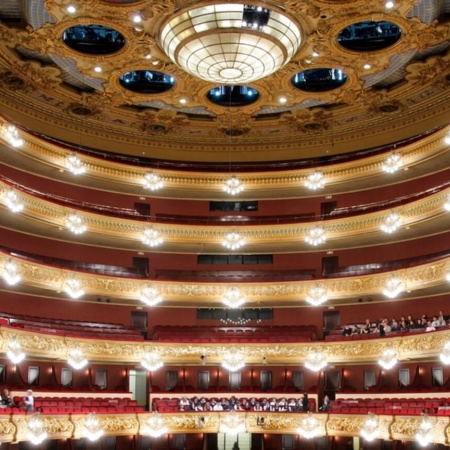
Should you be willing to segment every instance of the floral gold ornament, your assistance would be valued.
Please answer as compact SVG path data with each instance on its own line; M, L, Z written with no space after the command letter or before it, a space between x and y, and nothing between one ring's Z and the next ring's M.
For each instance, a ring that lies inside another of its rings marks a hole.
M84 424L84 435L89 441L94 442L98 440L105 433L101 427L99 419L95 415L94 413L89 413Z
M444 345L439 356L440 360L446 365L449 365L450 363L450 340L444 344Z
M48 435L43 422L38 414L34 414L30 419L27 424L28 428L28 432L27 437L30 442L35 445L40 445L46 438L47 440Z
M301 420L300 425L297 430L298 434L306 439L311 439L320 436L321 432L321 429L319 420L309 412L308 412L306 417Z
M222 365L223 367L231 372L236 372L240 370L245 366L245 362L243 356L238 352L233 351L228 353L224 355L224 360L223 358Z
M76 347L73 348L68 351L68 362L74 369L79 370L84 367L88 364L88 360L85 357L83 352L80 348Z
M4 280L8 285L13 286L17 284L21 279L20 275L18 273L18 267L16 263L11 259L7 260L4 266L2 275Z
M220 419L220 425L219 429L221 433L236 435L240 433L244 433L246 431L245 416L246 415L237 413L233 409L229 413L221 414Z
M387 297L393 299L391 298L396 298L404 289L404 282L400 279L396 277L392 277L387 281L385 286L382 292Z
M163 297L159 294L158 290L150 285L146 285L148 286L144 287L141 293L140 298L141 302L145 303L148 306L155 306L163 301Z
M326 292L323 287L317 286L316 286L309 291L306 296L305 299L307 302L314 306L319 306L326 302L328 299L326 293Z
M327 363L325 355L324 355L318 351L314 351L308 355L307 359L305 363L305 367L314 372L318 372L325 368L327 365Z
M74 278L69 278L69 279L65 281L63 287L63 291L67 293L72 299L77 299L84 295L84 291L82 287L82 283L78 279Z
M140 429L140 434L146 435L155 438L161 437L163 435L168 433L168 428L165 419L160 415L156 412L153 412L149 418L145 421L144 426Z
M8 343L7 352L6 354L7 356L13 364L20 364L25 358L25 353L23 352L21 344L16 340L14 339Z
M434 427L430 417L426 414L423 414L419 426L415 435L416 440L420 445L424 447L431 443L433 439L433 429Z
M235 286L233 286L233 287L227 290L224 295L222 301L225 305L232 309L235 309L241 307L245 302L245 298L242 294L239 288Z
M370 442L379 437L379 423L377 418L373 413L369 413L368 417L364 423L364 424L360 432L361 437Z

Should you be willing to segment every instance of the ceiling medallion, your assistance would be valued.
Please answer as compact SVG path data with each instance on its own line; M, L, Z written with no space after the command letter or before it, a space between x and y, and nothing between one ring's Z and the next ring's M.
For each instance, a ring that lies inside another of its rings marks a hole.
M268 76L287 64L297 51L301 42L301 33L299 28L288 16L264 6L230 3L204 5L185 10L174 17L163 27L160 39L163 49L173 62L192 75L206 81L227 85L232 84L237 85L251 82Z

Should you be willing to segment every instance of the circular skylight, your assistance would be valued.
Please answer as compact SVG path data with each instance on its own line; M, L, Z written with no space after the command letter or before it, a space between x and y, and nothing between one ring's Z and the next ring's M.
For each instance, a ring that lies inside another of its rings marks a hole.
M301 32L297 25L288 17L264 6L227 3L226 4L204 5L179 13L163 26L160 41L165 52L175 64L194 76L207 81L228 85L235 85L249 83L272 74L285 65L297 51L301 42Z
M116 52L123 48L125 44L125 40L122 34L111 28L100 25L93 24L91 25L78 25L65 30L62 37L64 43L69 47L79 52L88 54L101 55L111 54Z
M219 86L209 91L207 95L208 100L218 105L228 107L234 107L245 106L253 103L259 99L259 92L255 89L245 86L229 86L225 85L223 86Z
M134 92L146 94L152 94L165 92L172 88L175 82L173 77L161 72L149 70L139 70L128 72L119 77L119 81L122 86L127 89Z
M346 49L360 52L381 50L390 46L397 42L401 36L401 30L396 24L385 21L373 22L375 21L365 21L363 22L355 23L343 29L338 36L338 42Z
M326 68L318 68L314 69L310 69L297 73L291 80L292 84L298 89L309 92L326 92L337 88L345 84L347 77L345 73L340 69Z

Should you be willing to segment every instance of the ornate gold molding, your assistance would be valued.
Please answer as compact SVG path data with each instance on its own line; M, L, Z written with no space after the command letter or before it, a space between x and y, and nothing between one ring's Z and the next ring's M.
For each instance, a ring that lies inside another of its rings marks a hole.
M306 416L300 413L238 412L237 416L245 423L247 432L254 433L281 434L297 434L301 422ZM159 415L165 421L169 434L184 433L219 433L220 420L230 413L206 412L200 413L164 413ZM318 421L318 436L333 436L358 437L368 415L344 415L312 414ZM87 415L69 414L71 415L40 415L50 439L78 439L84 437L84 425ZM147 413L141 414L97 414L101 426L106 436L135 435L143 432L146 420L151 416ZM380 426L379 439L392 440L414 441L421 418L416 416L378 416ZM30 415L11 415L0 419L0 442L19 442L27 440L27 424L31 417ZM448 430L450 421L449 417L430 417L433 423L432 442L448 445Z
M187 343L167 343L155 341L137 341L137 342L79 338L59 336L2 327L0 331L0 352L6 353L10 341L18 341L29 358L42 357L63 361L67 360L68 352L74 347L80 348L90 362L100 361L104 362L139 363L147 352L155 352L167 365L199 365L200 355L208 355L208 364L221 365L225 355L231 352L239 352L248 365L259 365L264 357L272 364L302 365L311 353L317 351L324 355L329 364L375 363L386 349L394 349L399 361L412 361L425 358L437 358L445 344L450 339L450 331L416 334L394 337L363 340L345 340L334 342L280 343L259 343L221 344Z

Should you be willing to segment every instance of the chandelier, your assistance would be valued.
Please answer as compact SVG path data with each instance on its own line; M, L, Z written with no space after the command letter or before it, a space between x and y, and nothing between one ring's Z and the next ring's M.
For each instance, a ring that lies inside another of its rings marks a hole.
M70 364L74 369L78 370L82 368L88 364L88 360L85 358L84 354L81 349L74 347L68 353L68 364Z
M238 287L234 286L234 287L230 288L225 294L222 300L223 303L230 308L235 309L235 308L239 308L241 306L245 303L245 299L242 295L240 290Z
M143 183L145 189L150 189L148 190L155 191L160 189L163 187L163 183L161 178L159 175L152 172L149 172L144 176Z
M324 355L318 352L314 352L309 354L307 359L305 363L305 367L312 371L317 372L321 371L321 370L327 366L327 362Z
M150 436L154 438L157 438L163 435L168 433L168 428L165 419L162 417L155 411L152 414L150 418L148 418L140 432L141 434Z
M22 211L24 209L24 205L21 201L19 197L13 189L8 189L4 195L4 202L7 207L14 213Z
M77 235L84 233L87 229L85 222L83 218L77 214L72 214L67 217L66 221L66 225L71 232Z
M387 349L381 354L379 361L378 359L378 364L383 368L387 370L391 369L396 365L398 361L396 352L392 349Z
M82 285L80 281L75 278L71 278L65 281L63 288L63 291L69 295L72 299L76 299L84 295L84 290L82 289Z
M450 195L448 195L445 203L444 204L444 208L448 211L450 211Z
M18 283L21 279L20 275L18 273L18 268L17 264L15 264L13 260L12 261L11 259L6 262L3 271L3 275L2 273L3 278L8 285L12 286Z
M398 296L403 290L404 286L402 280L401 280L396 277L391 277L387 282L384 289L382 290L383 294L389 298L394 298Z
M323 173L319 171L316 171L308 175L305 185L306 187L312 190L317 190L323 188L325 185L325 179Z
M234 231L232 232L227 234L225 238L222 243L225 248L232 250L236 250L242 247L245 243L243 237L238 233Z
M159 231L151 227L146 229L145 229L142 234L141 240L144 244L149 246L150 247L155 247L160 245L163 241L162 237L160 235Z
M360 435L369 442L374 440L374 439L378 437L379 433L379 424L377 418L373 413L368 413L368 417L364 423L363 427L360 432Z
M92 442L98 440L104 433L101 427L99 420L96 418L94 413L89 413L84 424L84 434L87 439Z
M321 287L315 287L310 290L306 296L305 299L307 302L314 306L319 306L324 303L328 300L326 293L326 291Z
M39 418L39 414L34 414L28 422L28 429L27 438L32 444L37 445L41 444L47 437L48 435L45 428L43 421Z
M231 372L235 372L241 370L245 365L245 363L243 357L240 353L234 352L230 353L225 354L222 364L223 367Z
M65 165L68 170L75 175L80 175L86 172L86 169L84 164L80 158L75 154L71 154L66 157Z
M150 353L146 353L141 361L141 364L147 371L152 372L157 370L161 368L164 364L156 353L148 352Z
M233 175L231 177L227 179L223 188L223 190L227 193L231 195L236 195L244 190L244 186L240 179Z
M316 227L318 228L311 229L307 231L307 236L305 237L305 241L309 244L314 246L318 246L326 241L326 234L324 229L322 228Z
M320 423L318 419L311 414L311 412L308 412L307 417L301 420L300 426L297 430L298 434L307 439L311 439L316 437L321 434L320 429Z
M384 218L381 226L381 230L389 234L390 234L394 232L401 226L402 222L401 216L397 213L393 212Z
M224 415L221 415L220 420L219 430L221 433L232 434L236 435L240 433L244 433L246 431L245 416L240 417L236 414L234 410L231 410L230 412Z
M402 161L402 157L400 153L393 152L383 163L382 166L382 170L387 173L391 173L391 174L395 172L401 168L403 164Z
M416 433L415 437L421 446L426 446L432 442L433 434L433 424L430 418L427 414L423 414L422 419Z
M6 127L5 136L7 140L11 146L16 148L21 146L22 144L23 146L23 139L21 138L19 133L16 127L12 125L8 125L10 126Z
M163 298L160 296L158 291L150 285L149 285L143 289L140 296L140 300L148 306L154 306L162 302Z
M10 341L8 344L7 356L13 364L18 364L23 361L25 357L25 353L23 352L22 347L18 341L14 339L14 340Z
M217 84L233 85L249 83L268 76L287 64L297 51L301 41L301 32L296 24L287 16L277 11L267 9L266 6L260 6L232 3L223 3L197 7L193 6L190 10L184 10L172 18L163 26L160 41L163 49L173 62L195 77Z
M449 365L450 363L450 341L447 341L441 351L440 356L441 361L446 365Z

